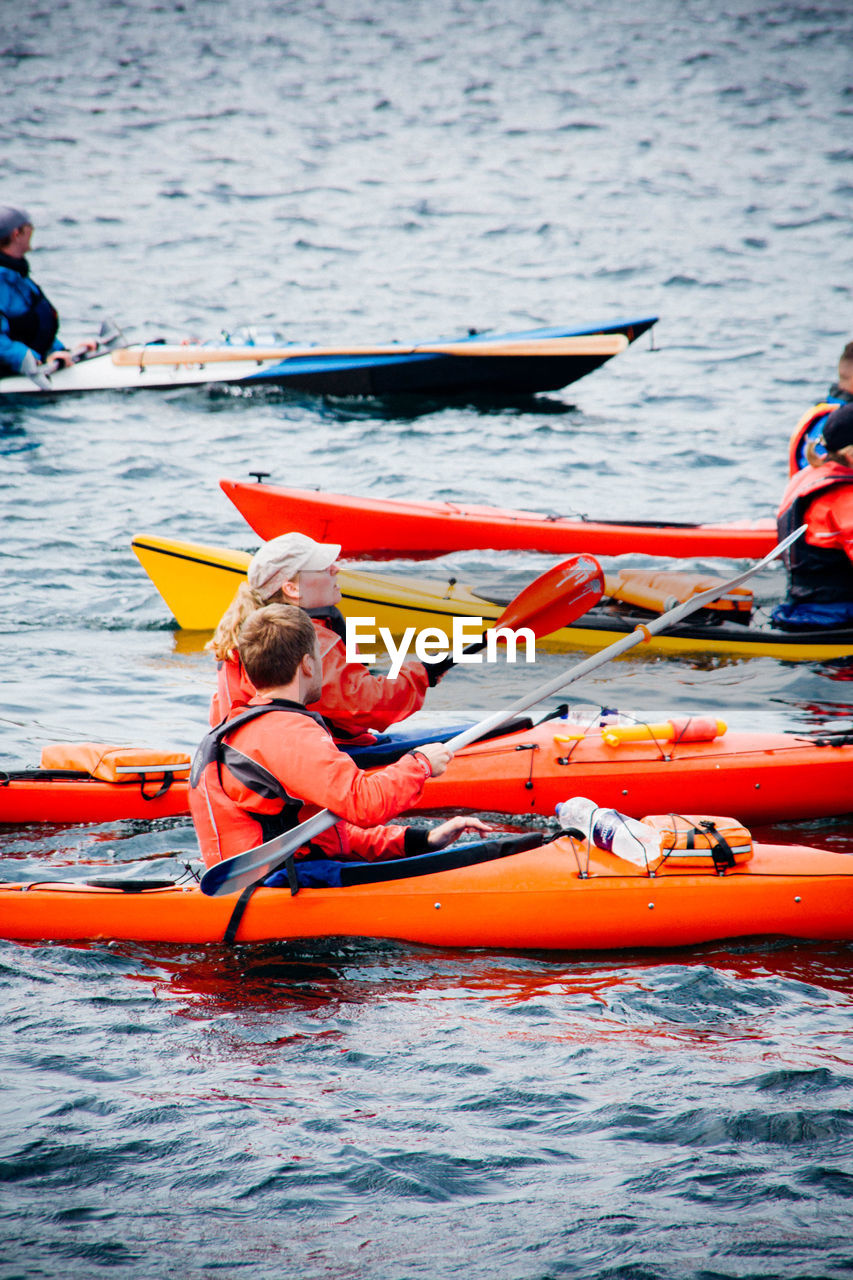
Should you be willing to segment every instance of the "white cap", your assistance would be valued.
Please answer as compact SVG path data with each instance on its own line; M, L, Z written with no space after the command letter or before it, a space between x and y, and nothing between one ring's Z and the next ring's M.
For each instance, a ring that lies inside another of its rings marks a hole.
M264 544L254 556L248 568L247 575L250 587L265 600L271 598L285 582L293 581L300 571L321 571L329 568L337 559L341 550L341 545L319 543L307 536L297 532L291 532L272 539Z

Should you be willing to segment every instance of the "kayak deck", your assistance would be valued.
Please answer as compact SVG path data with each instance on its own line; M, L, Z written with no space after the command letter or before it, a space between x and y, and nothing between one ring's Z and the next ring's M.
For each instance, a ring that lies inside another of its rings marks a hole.
M575 950L683 946L736 937L766 935L835 940L853 939L853 858L798 846L757 845L752 859L721 875L664 867L653 876L608 854L588 851L583 843L563 838L541 847L490 862L415 878L341 888L303 889L293 898L286 890L261 888L250 898L235 938L242 943L344 937L390 939L443 947ZM205 897L197 886L159 888L141 892L92 887L79 882L47 882L30 885L0 884L0 937L28 941L130 941L193 944L222 942L236 899Z

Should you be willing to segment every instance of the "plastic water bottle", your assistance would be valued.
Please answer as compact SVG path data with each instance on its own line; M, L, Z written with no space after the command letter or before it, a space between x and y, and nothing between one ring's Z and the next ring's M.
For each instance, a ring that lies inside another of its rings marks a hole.
M578 829L584 832L589 843L644 868L656 866L662 853L661 842L662 833L654 828L611 809L602 808L586 797L576 796L556 806L556 815L561 827Z
M579 725L587 729L613 724L619 724L623 722L623 718L617 709L589 704L573 704L568 707L566 714L561 717L561 721L569 725Z

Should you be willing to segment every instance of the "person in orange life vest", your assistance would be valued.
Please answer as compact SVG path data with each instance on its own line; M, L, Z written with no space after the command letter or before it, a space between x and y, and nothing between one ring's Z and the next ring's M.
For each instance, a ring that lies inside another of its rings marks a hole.
M810 411L813 416L799 438L796 448L796 458L798 466L802 468L809 465L809 447L813 445L812 456L820 462L827 456L822 434L830 413L834 412L834 406L853 403L853 341L846 343L839 359L837 381L832 384L824 400Z
M335 739L360 746L376 740L369 730L381 731L421 709L427 691L448 669L440 663L425 665L415 660L404 663L398 677L391 679L372 675L362 663L347 661L344 637L344 621L337 606L341 597L336 562L341 546L322 544L296 531L271 539L254 555L247 572L247 582L242 584L208 644L218 661L217 686L210 705L210 725L218 724L234 707L247 704L255 692L238 657L238 641L243 623L250 613L267 603L282 602L300 605L314 620L323 667L323 691L310 708L323 716Z
M336 746L321 717L305 705L318 703L322 684L322 663L316 630L304 611L292 605L273 604L256 611L244 623L239 642L240 658L256 691L246 706L234 708L227 720L209 731L196 752L190 778L190 810L204 860L207 866L259 845L326 808L343 819L295 854L300 859L378 860L413 855L445 847L464 829L490 830L479 818L456 817L428 832L414 828L381 825L407 808L421 795L426 778L442 774L453 754L443 743L423 745L369 776Z
M792 630L853 626L853 404L845 404L828 415L823 430L824 457L812 446L808 454L809 466L795 473L788 484L777 514L777 525L780 540L805 522L807 531L785 554L789 583L787 599L773 611L772 618L776 626Z

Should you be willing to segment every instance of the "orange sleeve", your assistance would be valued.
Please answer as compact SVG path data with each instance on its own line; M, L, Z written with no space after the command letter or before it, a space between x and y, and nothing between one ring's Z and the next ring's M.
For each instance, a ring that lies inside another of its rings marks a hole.
M395 680L372 675L362 663L347 662L344 641L327 627L315 622L320 640L323 669L323 689L319 702L312 704L310 709L322 715L330 724L355 734L367 729L382 730L414 713L422 707L429 686L426 669L419 661L406 662Z
M366 861L377 861L403 857L405 852L405 838L406 828L398 825L378 826L367 828L341 823L332 831L326 834L329 838L328 843L317 841L312 842L320 845L328 857L343 857L347 853ZM339 831L341 827L345 828L344 832Z
M807 529L806 540L813 545L843 550L853 562L853 485L845 485L825 494L818 495L808 508L806 517Z
M410 753L388 766L369 774L357 767L348 755L340 751L325 731L313 721L300 718L299 730L283 735L274 723L278 717L271 715L253 723L261 729L260 741L256 738L252 753L284 786L290 795L305 802L299 821L325 807L345 820L314 841L330 857L358 856L370 860L401 856L406 828L379 826L409 808L421 794L430 770L428 761L421 755ZM232 741L239 743L239 730Z

